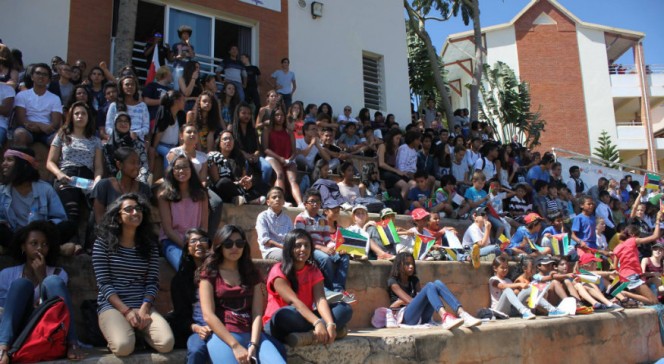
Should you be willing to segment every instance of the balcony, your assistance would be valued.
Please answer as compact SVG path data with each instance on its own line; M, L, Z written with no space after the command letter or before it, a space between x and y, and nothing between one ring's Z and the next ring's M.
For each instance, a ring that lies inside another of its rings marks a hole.
M628 122L617 122L616 130L618 139L617 144L619 150L642 150L646 149L645 136L645 132L644 127L639 124ZM655 149L659 151L664 151L664 138L655 138Z
M613 65L609 67L610 79L612 87L612 97L640 97L641 93L639 87L639 80L636 73L636 69L634 65ZM652 97L664 97L664 65L647 65L647 80L650 85L650 92Z

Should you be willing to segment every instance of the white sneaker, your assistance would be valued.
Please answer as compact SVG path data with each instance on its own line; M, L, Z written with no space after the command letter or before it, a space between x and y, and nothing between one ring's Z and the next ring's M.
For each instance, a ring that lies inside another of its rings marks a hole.
M467 328L477 326L481 324L481 320L478 319L468 313L464 311L460 315L460 317L463 321L463 327Z
M460 318L456 318L455 316L448 313L445 313L443 318L442 319L442 325L443 329L447 330L451 330L460 326L464 323L464 320Z

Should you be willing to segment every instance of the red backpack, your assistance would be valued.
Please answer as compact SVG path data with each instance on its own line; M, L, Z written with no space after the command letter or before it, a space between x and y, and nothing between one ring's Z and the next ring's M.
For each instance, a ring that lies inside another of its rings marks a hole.
M31 315L26 325L14 342L8 353L12 363L32 363L63 358L66 354L67 350L67 336L69 331L70 315L69 311L64 301L61 297L54 297L42 303Z

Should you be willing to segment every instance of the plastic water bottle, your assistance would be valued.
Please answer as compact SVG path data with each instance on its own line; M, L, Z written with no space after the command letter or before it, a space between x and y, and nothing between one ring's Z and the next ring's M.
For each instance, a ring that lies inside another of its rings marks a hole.
M83 178L73 176L75 177L71 177L71 181L70 185L79 188L86 190L88 190L92 189L94 182L93 180Z

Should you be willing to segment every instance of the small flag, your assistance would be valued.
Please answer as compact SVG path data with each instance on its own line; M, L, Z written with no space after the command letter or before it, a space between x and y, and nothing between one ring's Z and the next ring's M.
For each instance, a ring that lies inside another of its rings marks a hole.
M500 242L500 250L503 251L508 247L510 243L510 239L509 239L503 234L501 234L498 239Z
M393 221L390 219L386 219L375 224L379 235L384 246L400 244L400 239Z
M526 237L527 240L532 250L535 251L543 252L545 248L538 246L530 239Z
M608 288L607 287L606 293L611 295L611 296L615 297L621 292L626 289L629 284L629 282L620 282L620 277L616 277L611 283Z
M459 249L463 249L463 247L459 239L453 231L447 230L445 234L445 237L450 248Z
M150 84L154 80L156 73L156 72L160 67L160 65L158 53L158 47L155 47L154 49L151 63L149 67L146 79L145 84L146 85Z
M501 217L497 212L493 206L490 203L486 205L486 209L487 208L489 214L493 217L497 219L500 219Z
M558 235L552 236L551 243L553 250L554 255L558 256L559 255L568 255L571 249L569 242L569 236L566 234L562 234Z
M369 249L369 237L343 228L339 228L335 241L336 243L336 252L342 251L355 255L364 256L368 255Z
M457 253L454 248L443 247L447 255L452 261L456 261L458 260ZM664 278L663 279L664 281Z
M535 308L538 304L542 298L547 292L550 286L550 283L532 283L531 286L531 292L527 302L529 308Z
M601 280L601 277L589 271L583 269L579 269L580 274L577 275L581 281L582 282L586 283L599 284Z
M653 190L659 190L660 183L660 179L659 175L648 173L645 175L644 182L644 186L646 189Z
M434 244L436 240L434 237L426 236L419 234L415 235L415 241L413 247L413 255L416 260L424 260L426 255Z

